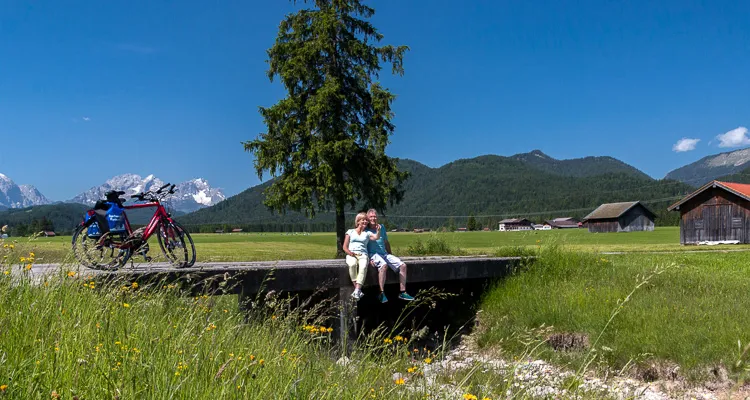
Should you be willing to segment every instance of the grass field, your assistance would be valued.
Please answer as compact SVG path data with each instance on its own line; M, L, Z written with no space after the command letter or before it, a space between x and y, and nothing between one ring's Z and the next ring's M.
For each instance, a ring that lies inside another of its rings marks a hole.
M750 252L714 253L643 254L600 255L588 253L574 253L552 248L542 250L541 255L527 270L499 283L487 294L482 306L481 319L487 323L479 341L486 346L501 344L512 350L515 344L507 339L522 331L547 326L557 333L588 335L593 345L601 332L601 340L595 344L597 358L611 368L619 369L634 361L637 366L655 362L681 366L680 376L698 380L706 379L710 368L721 364L736 375L745 367L738 341L744 346L750 343L750 298L746 295L750 282ZM544 346L543 357L577 366L587 357L587 352L556 352ZM732 370L738 360L742 361L741 368ZM643 284L628 297L639 282ZM614 312L618 313L607 325Z
M583 230L565 231L433 233L427 234L389 233L395 254L413 255L418 245L433 241L450 247L445 254L502 254L527 251L540 257L522 272L500 282L486 294L481 307L479 339L484 348L502 349L510 354L525 354L529 342L516 340L542 325L553 332L587 334L596 351L555 352L543 345L537 356L577 368L594 357L597 364L611 369L651 364L680 365L680 375L699 381L707 377L708 368L723 364L735 378L745 373L747 357L740 354L743 347L750 342L750 298L746 295L750 282L750 252L725 250L750 250L749 246L680 246L678 228L658 228L653 232L610 234L591 234ZM335 235L326 233L304 235L246 233L218 235L206 234L194 235L199 261L235 261L332 258L335 253ZM69 238L18 239L16 245L25 252L35 252L36 262L69 261ZM18 298L4 293L4 326L22 326L21 332L11 331L22 344L15 352L38 351L33 344L22 340L23 332L33 332L39 338L48 324L81 324L65 318L44 323L29 319L22 323L9 310ZM291 336L261 343L245 337L267 333L254 327L245 334L241 324L229 323L238 338L271 353L281 347L307 346L305 337ZM76 289L72 303L101 319L121 300L105 293L90 299ZM46 309L31 309L37 306L33 299L48 295L34 292L41 288L27 288L27 312L58 314L69 307L54 306L52 294ZM328 397L361 391L364 381L345 389L320 392L311 386L305 392ZM198 357L209 357L215 369L220 362L206 344L195 344ZM68 346L82 345L83 336L97 336L92 327L98 320L83 318L89 329ZM154 356L167 358L173 367L179 361L166 353L174 350L175 343L155 351ZM138 298L144 305L178 301L166 294L156 299ZM377 361L385 364L405 366L410 360L396 357ZM191 326L177 335L193 341L198 328ZM132 330L142 346L150 328ZM194 324L209 324L216 315L210 314L203 319L196 316ZM279 383L269 381L265 389L290 390ZM15 365L26 373L36 373L32 364ZM305 354L312 359L324 356L322 348ZM380 371L372 380L386 383L386 375ZM201 388L191 388L186 393L204 396ZM223 391L228 389L210 382L209 387ZM158 382L169 393L171 382ZM88 307L89 301L105 302L93 308ZM107 335L110 341L119 334L116 329ZM152 253L159 254L158 244L152 243ZM154 337L166 335L162 327L155 328L160 333ZM324 382L334 383L337 372ZM28 360L38 359L41 355L27 355ZM428 255L433 247L422 245ZM234 343L226 336L211 341L224 340ZM326 368L337 368L324 361ZM54 361L51 353L43 356ZM128 392L137 394L136 387Z
M729 246L679 246L679 229L675 227L659 227L652 232L593 234L583 229L519 232L497 232L411 233L388 233L395 255L409 255L409 247L420 241L425 242L432 237L438 237L454 248L466 254L495 254L509 248L519 248L534 249L541 245L560 243L573 251L600 252L637 252L654 251L658 252L750 249L750 246L739 245ZM199 261L252 261L290 259L326 259L335 257L336 240L334 233L314 233L310 235L274 233L245 233L241 234L193 234ZM39 259L45 262L60 262L69 256L70 237L34 238L33 244ZM152 254L157 255L161 252L153 239L150 243ZM27 238L18 238L18 242L25 242Z

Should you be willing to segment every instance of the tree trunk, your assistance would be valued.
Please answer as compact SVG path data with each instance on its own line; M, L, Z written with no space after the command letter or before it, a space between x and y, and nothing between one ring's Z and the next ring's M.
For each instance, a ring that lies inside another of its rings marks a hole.
M343 258L347 254L343 251L343 247L345 236L345 223L344 206L345 208L344 200L340 198L335 200L336 216L336 227L337 249L337 258Z

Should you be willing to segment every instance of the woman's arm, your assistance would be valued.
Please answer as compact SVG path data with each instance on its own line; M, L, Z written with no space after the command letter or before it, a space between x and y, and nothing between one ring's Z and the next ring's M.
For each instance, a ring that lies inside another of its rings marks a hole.
M350 238L348 234L347 235L346 233L345 238L342 248L343 246L342 250L348 255L353 256L353 254L348 250Z
M380 224L377 224L376 229L376 233L375 235L371 234L369 236L370 240L377 240L380 238L381 226Z

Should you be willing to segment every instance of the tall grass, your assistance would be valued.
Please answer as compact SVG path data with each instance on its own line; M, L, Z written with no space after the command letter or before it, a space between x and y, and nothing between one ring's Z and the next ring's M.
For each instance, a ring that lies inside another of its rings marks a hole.
M598 358L611 368L621 369L634 361L644 364L654 362L675 363L681 367L680 374L697 379L705 378L706 368L722 364L727 365L737 358L737 342L747 343L750 338L750 298L746 294L750 281L750 256L745 253L662 255L628 255L604 256L591 253L570 252L556 245L542 249L539 257L522 272L500 283L486 295L482 305L482 320L485 327L479 342L485 346L502 343L509 348L515 347L506 339L519 330L542 326L552 326L555 332L586 334L593 343L598 336ZM547 346L544 357L577 366L584 362L587 352L554 352ZM632 290L654 271L658 272L631 294ZM611 312L620 308L614 319ZM621 308L624 299L630 300Z

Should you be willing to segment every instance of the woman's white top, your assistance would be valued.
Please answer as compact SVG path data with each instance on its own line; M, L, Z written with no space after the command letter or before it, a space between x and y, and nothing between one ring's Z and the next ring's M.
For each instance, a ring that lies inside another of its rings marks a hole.
M349 251L356 253L367 254L367 244L370 238L370 234L364 230L358 235L355 229L349 229L346 233L349 237Z

